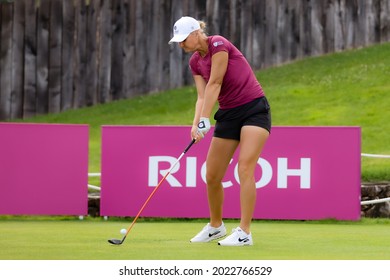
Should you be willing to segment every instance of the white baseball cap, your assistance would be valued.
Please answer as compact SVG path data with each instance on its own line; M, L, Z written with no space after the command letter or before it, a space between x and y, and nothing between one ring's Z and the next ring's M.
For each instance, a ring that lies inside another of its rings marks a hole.
M181 42L185 40L189 35L192 32L200 29L200 25L198 21L195 19L191 17L185 16L176 21L173 27L173 32L174 36L172 38L169 42L169 44L173 43L174 42Z

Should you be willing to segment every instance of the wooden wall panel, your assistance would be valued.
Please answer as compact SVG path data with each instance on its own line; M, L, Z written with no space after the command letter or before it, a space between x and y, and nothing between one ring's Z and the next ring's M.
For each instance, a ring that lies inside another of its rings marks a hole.
M244 54L254 70L269 67L310 56L316 56L390 41L390 0L177 0L19 0L0 3L0 120L31 117L39 114L54 113L160 91L192 84L193 80L188 64L190 55L183 52L176 44L168 45L172 32L172 26L179 17L189 15L206 22L208 35L220 34L231 40Z

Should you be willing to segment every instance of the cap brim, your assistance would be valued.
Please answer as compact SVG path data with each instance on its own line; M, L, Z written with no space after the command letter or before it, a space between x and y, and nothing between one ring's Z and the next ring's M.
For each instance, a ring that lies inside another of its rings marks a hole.
M181 34L180 35L178 34L176 35L167 43L171 44L175 42L178 43L184 41L189 35L190 34L185 35Z

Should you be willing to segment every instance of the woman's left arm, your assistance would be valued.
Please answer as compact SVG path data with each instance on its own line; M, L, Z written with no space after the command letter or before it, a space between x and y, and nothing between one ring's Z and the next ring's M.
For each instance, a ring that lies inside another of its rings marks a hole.
M228 63L228 53L224 51L220 51L213 55L212 58L211 71L210 78L206 86L204 96L204 102L203 107L201 111L200 117L209 118L212 112L213 108L217 101L219 96L223 80L227 69Z

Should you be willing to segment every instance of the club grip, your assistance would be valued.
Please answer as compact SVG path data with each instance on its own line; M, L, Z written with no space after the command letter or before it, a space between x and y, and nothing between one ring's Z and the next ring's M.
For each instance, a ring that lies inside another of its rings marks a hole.
M193 139L192 140L188 146L187 146L183 152L184 155L191 147L195 142L197 140Z

